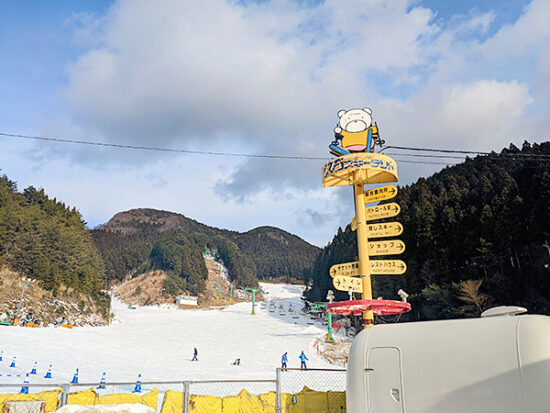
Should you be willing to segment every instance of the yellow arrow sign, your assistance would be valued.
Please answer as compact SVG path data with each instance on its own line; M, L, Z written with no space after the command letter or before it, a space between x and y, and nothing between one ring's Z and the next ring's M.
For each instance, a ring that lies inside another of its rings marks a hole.
M397 275L405 273L407 269L405 262L401 260L370 260L371 268L371 275Z
M334 278L336 276L359 276L359 261L355 261L353 262L337 264L331 267L329 271L330 276Z
M388 203L386 204L379 205L368 207L366 209L366 217L367 221L370 221L384 218L388 218L397 216L400 212L400 206L396 203Z
M334 288L338 290L343 291L349 292L351 286L353 292L358 293L362 293L362 287L361 278L353 277L349 277L338 275L333 279L333 284Z
M403 226L398 222L389 222L385 223L368 224L367 229L368 227L368 238L376 238L396 236L400 235L403 231Z
M400 254L404 252L406 247L404 242L400 240L384 240L380 241L369 241L369 256L391 255L395 255Z
M366 216L366 220L371 221L384 218L388 218L397 216L400 212L400 206L396 203L387 203L389 204L378 205L365 208ZM357 225L356 217L354 217L351 222L351 227L352 231L356 231Z
M382 187L371 189L364 192L364 203L366 204L383 200L391 199L397 195L397 187L393 185L388 185Z

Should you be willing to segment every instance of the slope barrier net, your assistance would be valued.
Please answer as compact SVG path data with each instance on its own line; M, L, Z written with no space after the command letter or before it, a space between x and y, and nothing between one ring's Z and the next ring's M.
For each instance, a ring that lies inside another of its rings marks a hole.
M345 413L345 370L317 369L300 370L296 369L277 369L277 380L220 380L198 381L99 383L20 384L0 384L0 412L9 412L14 403L33 401L44 401L36 412L54 412L61 407L69 404L83 406L129 404L144 404L159 413L302 413L310 412L323 413ZM28 393L22 392L26 386Z

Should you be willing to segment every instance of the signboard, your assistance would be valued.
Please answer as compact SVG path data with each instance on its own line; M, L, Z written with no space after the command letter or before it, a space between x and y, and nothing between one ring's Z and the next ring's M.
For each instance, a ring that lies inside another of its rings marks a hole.
M356 217L354 217L351 222L351 229L352 231L356 231L357 230Z
M404 261L400 260L371 260L370 262L372 275L397 275L402 274L406 272L407 267Z
M362 293L362 285L361 278L355 277L349 277L337 275L333 280L333 284L334 288L338 290L343 291L349 292L350 288L351 287L355 293Z
M334 277L338 275L345 276L360 276L359 269L359 261L355 261L353 262L343 263L332 266L329 271L330 276L334 278Z
M380 241L369 241L369 256L392 255L402 254L405 250L405 243L400 240L384 240Z
M364 203L366 204L384 200L391 199L397 195L397 187L393 185L388 185L382 187L371 189L364 192Z
M389 218L397 216L400 212L400 206L396 203L389 203L385 204L367 207L365 211L366 213L366 217L367 221L370 221L385 218Z
M385 183L398 181L397 164L395 160L385 155L378 153L354 153L338 157L328 162L323 166L322 173L322 187L328 187L367 184Z
M398 222L389 222L385 223L367 224L368 231L368 235L369 239L374 238L389 237L401 235L403 231L403 226Z

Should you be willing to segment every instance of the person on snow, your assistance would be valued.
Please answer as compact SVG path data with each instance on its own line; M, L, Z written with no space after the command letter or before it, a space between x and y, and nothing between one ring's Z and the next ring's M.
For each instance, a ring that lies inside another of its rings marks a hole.
M198 361L198 352L197 348L194 348L194 351L192 361Z
M286 352L282 355L281 360L281 368L286 371L288 359L287 354L287 352Z
M240 366L240 358L238 358L231 364L233 365Z
M301 361L301 364L300 369L307 369L306 362L306 360L308 360L307 356L305 355L304 351L302 351L299 357Z

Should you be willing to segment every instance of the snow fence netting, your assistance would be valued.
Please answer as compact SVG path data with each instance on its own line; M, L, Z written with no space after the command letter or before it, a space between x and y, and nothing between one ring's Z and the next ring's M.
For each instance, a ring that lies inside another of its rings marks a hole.
M156 411L158 407L158 402L159 390L155 388L145 392L136 393L128 392L121 392L101 393L93 387L91 387L83 390L71 391L68 395L66 404L71 405L89 406L100 405L140 404L150 407Z
M22 393L12 393L0 394L0 412L3 412L5 403L9 401L45 401L45 412L53 412L57 410L59 396L61 392L61 388L57 388L52 390L35 393L26 394ZM1 392L4 389L0 389Z
M286 369L278 369L279 385L279 390L281 394L280 404L282 412L300 413L304 412L315 412L338 413L345 412L346 406L346 370L342 369L299 369L290 368Z
M29 394L20 393L21 384L0 384L0 413L6 401L45 401L45 412L53 412L66 405L79 406L105 406L142 405L161 413L186 413L190 412L227 413L305 413L309 412L322 413L341 413L345 411L345 370L297 369L277 369L277 380L218 380L202 381L99 383L29 384Z
M261 380L251 381L221 381L189 382L188 413L212 412L217 413L243 413L247 412L270 413L276 413L276 380ZM170 408L173 404L169 398L165 397L161 413L178 413L182 411L175 408ZM178 392L173 397L174 401L182 400L182 394Z

